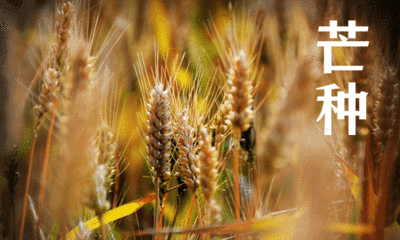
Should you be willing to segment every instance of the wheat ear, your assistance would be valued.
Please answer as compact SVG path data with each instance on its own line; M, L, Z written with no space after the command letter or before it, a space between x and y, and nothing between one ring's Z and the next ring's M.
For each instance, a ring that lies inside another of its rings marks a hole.
M176 129L177 129L175 139L177 139L177 146L179 151L179 155L178 162L180 169L180 173L185 184L195 192L198 187L198 182L197 180L199 175L198 160L196 154L196 149L195 144L196 140L195 133L195 129L189 125L189 120L187 114L187 109L177 114L177 118Z
M372 129L374 144L371 145L375 172L374 175L374 184L376 193L380 191L375 187L379 186L380 171L380 167L382 159L385 154L389 141L393 138L394 125L396 121L396 117L399 97L399 85L393 69L388 67L380 77L376 90L376 95L372 111Z
M212 139L207 130L204 126L199 126L199 145L200 151L198 155L199 161L200 174L198 182L201 187L202 188L205 200L205 205L204 209L208 212L205 215L205 222L209 224L215 222L220 222L219 209L218 204L212 199L216 190L218 177L218 170L219 166L218 159L218 152L215 147L212 146Z
M73 6L71 2L66 2L61 5L56 14L56 21L55 38L52 44L49 56L49 66L45 73L44 79L39 97L38 103L34 108L36 114L35 135L39 130L40 126L46 113L50 112L54 113L58 105L58 99L62 80L61 78L64 74L66 69L68 69L68 42L71 36L71 26L73 14Z
M231 109L228 119L233 128L235 141L234 160L234 166L235 202L235 210L236 220L240 221L240 198L239 175L239 153L241 134L249 128L254 114L252 108L253 99L252 92L253 89L251 80L249 76L249 64L246 60L246 56L244 51L240 51L239 54L234 56L231 68L229 71L229 77L228 81L229 89L228 98L229 104L228 108Z
M249 74L249 64L246 59L246 55L244 51L240 51L238 55L234 56L232 66L229 73L228 83L230 87L228 97L231 109L229 117L228 117L235 131L239 131L243 132L247 130L250 126L254 114L252 108L253 99L252 92L253 88L251 80Z
M73 8L71 2L66 2L61 5L56 14L56 28L55 37L50 54L50 59L49 68L45 74L45 81L43 85L42 92L39 98L39 114L43 117L46 112L52 112L53 115L51 121L46 149L46 153L43 166L43 173L42 180L40 185L38 215L39 213L39 225L41 220L42 207L44 199L44 194L47 177L49 154L51 142L51 135L54 125L56 111L58 107L58 98L62 80L61 75L65 75L64 70L68 68L67 64L68 54L68 41L71 35L70 31L72 19ZM40 121L37 121L35 132L35 136L40 126Z
M107 194L113 183L113 179L115 174L116 156L116 142L113 134L111 130L109 125L103 121L103 122L99 124L97 132L93 140L94 159L95 169L94 179L95 185L95 194L96 198L94 206L92 206L96 212L100 212L104 213L110 208L110 204L107 199Z
M371 29L368 34L360 34L360 41L364 41L368 40L371 42L375 42L375 44L371 44L368 48L360 49L354 49L354 53L350 52L348 57L350 61L349 65L363 65L363 71L352 71L350 76L348 79L344 78L349 82L356 82L357 92L362 91L369 93L372 91L374 81L373 77L377 68L379 68L381 58L375 56L380 54L378 49L379 43L377 45L378 39L373 29ZM363 166L360 163L363 159L364 152L365 148L364 143L369 132L368 121L361 120L356 118L356 135L348 135L348 121L344 121L342 125L341 140L343 143L343 153L347 155L347 158L351 159L351 164L356 170L358 172L363 171L357 166ZM373 104L369 97L367 97L367 115L371 116L372 112ZM359 24L364 26L369 24L361 22Z
M53 113L51 128L48 134L51 134L54 123L55 110L58 104L58 96L60 89L59 76L60 78L60 70L63 69L65 56L67 51L67 41L70 35L70 28L73 10L71 2L63 3L57 12L55 37L50 54L50 62L49 67L45 72L41 92L38 100L38 104L34 106L35 117L34 138L32 145L30 161L28 169L28 178L30 178L32 169L32 164L34 153L34 147L39 129L46 113L51 112ZM30 179L28 179L26 186L23 203L21 226L19 239L21 240L23 236L26 209L28 198ZM44 167L44 171L46 171L48 159L45 159ZM39 223L40 221L40 209L39 211ZM47 144L51 144L49 140ZM39 209L41 204L39 202ZM51 146L47 146L48 149Z
M387 145L388 142L393 135L393 131L394 125L396 118L396 113L398 105L399 93L399 85L395 77L395 73L393 69L387 68L385 72L381 76L377 85L376 94L376 98L373 104L373 110L372 125L373 135L376 142L378 149L374 150L374 154L381 152L381 148Z
M147 106L148 127L147 144L147 151L149 164L151 165L154 177L156 196L156 210L154 226L157 233L158 228L159 211L160 191L160 184L162 185L168 181L170 177L170 168L169 164L171 141L172 134L170 121L171 119L170 109L169 90L164 90L163 84L157 84L151 92L149 102Z
M73 5L70 1L62 3L61 7L57 10L56 17L56 30L55 39L51 50L50 67L55 68L56 71L62 72L65 68L67 64L68 50L68 41L71 36L71 28L73 13Z
M115 174L116 158L116 143L112 132L108 124L103 121L98 126L97 132L93 138L94 166L94 170L93 179L95 188L92 195L92 199L87 204L88 207L95 210L96 214L100 220L101 229L102 235L102 240L106 237L104 224L102 220L104 214L110 207L110 203L107 199L107 195L112 185Z

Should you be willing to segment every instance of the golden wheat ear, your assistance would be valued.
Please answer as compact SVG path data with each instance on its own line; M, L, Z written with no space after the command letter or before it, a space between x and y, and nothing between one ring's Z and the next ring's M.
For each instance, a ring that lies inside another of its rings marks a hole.
M92 207L96 212L100 212L104 213L110 208L110 204L107 198L107 194L112 184L113 178L113 174L115 174L116 154L116 144L114 135L111 130L109 124L103 122L98 125L97 132L93 139L93 147L95 171L94 175L95 189L95 193L96 199Z
M99 195L96 191L103 179L101 179L109 169L104 166L98 166L102 164L97 158L103 157L105 154L101 156L96 155L96 150L104 146L94 140L98 134L97 140L104 142L108 140L106 127L99 125L98 114L103 107L100 100L104 98L108 92L108 88L104 87L105 83L102 75L97 71L96 67L93 63L94 59L90 55L90 45L83 37L74 39L75 48L71 49L69 69L65 76L65 82L68 83L68 90L64 89L64 93L68 93L63 100L62 118L60 118L59 125L60 130L57 145L52 149L57 149L55 157L50 162L50 178L47 184L42 184L47 188L41 192L46 193L46 202L48 207L44 208L49 214L48 218L55 218L55 220L63 221L63 228L66 228L67 220L72 222L83 207L90 207L97 210L100 213L108 208L107 202L102 202L103 199L101 195L103 189L99 188ZM99 155L104 152L99 150ZM102 136L99 132L104 132ZM62 234L66 234L63 230Z
M199 168L199 177L197 181L200 186L201 186L205 200L205 206L204 208L206 212L205 217L205 222L208 224L217 222L221 221L219 213L220 209L218 205L213 199L216 190L218 177L218 169L219 165L218 158L218 152L215 147L212 146L212 139L207 130L204 126L199 126L199 152L198 156Z
M252 81L249 74L250 70L248 60L247 62L245 53L243 50L234 55L231 63L231 67L229 71L228 86L229 84L228 102L227 109L231 109L228 116L228 121L232 126L234 132L235 144L234 167L234 171L235 175L234 179L235 185L235 207L236 221L240 220L240 209L239 164L239 150L242 133L248 130L253 117L253 106L252 108L253 100L252 92L253 90Z
M66 63L68 56L69 40L71 36L71 28L74 8L72 2L68 1L61 4L59 8L56 13L56 24L55 29L56 27L55 39L52 47L50 61L50 67L54 68L58 71L62 72L66 67Z
M48 59L48 68L45 72L41 88L41 92L39 96L38 103L34 108L36 121L35 126L35 135L38 131L45 115L50 112L54 114L58 107L60 90L65 82L65 75L69 65L69 42L72 34L71 29L74 13L74 8L72 3L68 1L61 4L56 11L55 28L55 33Z
M250 127L250 123L253 117L253 108L252 110L253 98L252 94L253 88L252 83L249 74L249 64L246 60L246 56L244 51L241 51L239 54L234 56L232 66L229 72L228 85L229 83L229 91L228 98L230 105L230 115L227 117L235 130L234 131L240 130L242 132L246 131Z
M92 162L94 169L92 178L94 182L90 201L86 201L86 206L94 210L100 221L100 227L103 240L106 236L106 229L103 222L103 215L110 209L111 205L107 197L108 194L112 186L115 174L116 162L116 140L109 125L103 121L99 124L98 124L96 133L92 139L92 147L93 157Z
M170 175L169 161L170 155L171 139L172 133L170 119L171 119L170 110L169 90L164 90L163 84L157 84L151 92L147 110L148 122L147 149L148 159L156 178L160 178L163 182L168 181Z
M39 212L39 223L40 223L42 200L41 200L44 193L44 187L46 179L50 146L56 115L59 105L59 95L63 79L64 70L68 68L68 49L71 24L73 16L73 4L69 1L62 4L57 10L55 22L55 35L48 58L48 67L44 74L39 97L38 102L34 107L35 120L34 133L34 139L32 143L31 154L28 169L28 177L26 185L23 203L21 226L19 239L23 238L25 220L25 216L27 205L30 182L34 153L34 147L39 130L45 117L48 112L52 114L48 137L44 164L42 181L40 189Z
M196 142L195 129L189 125L189 118L188 120L187 109L177 114L176 131L175 138L177 141L177 145L179 152L179 156L177 162L179 165L180 174L185 184L195 192L199 186L197 180L199 176L198 160L196 156L196 148L195 144Z
M241 217L239 177L239 173L240 163L239 159L240 143L242 139L242 133L249 129L254 116L254 83L259 73L259 68L258 70L261 49L264 39L264 32L262 27L263 21L259 19L257 20L251 16L251 11L243 7L241 12L237 11L233 11L231 6L232 15L226 29L221 30L216 24L210 24L210 33L212 36L212 40L216 47L222 64L220 71L224 79L227 79L226 102L221 103L220 112L216 114L216 119L219 123L215 123L216 135L216 147L220 144L224 136L226 124L230 127L233 132L235 141L234 158L235 212L237 222ZM220 116L221 114L226 116Z
M148 161L152 169L154 177L156 195L156 211L154 225L155 230L158 230L159 215L160 201L160 197L163 198L160 194L161 188L164 188L170 177L170 154L172 131L170 107L170 92L168 88L164 90L164 86L162 83L158 83L151 91L149 101L147 105L148 128L147 131L147 147Z

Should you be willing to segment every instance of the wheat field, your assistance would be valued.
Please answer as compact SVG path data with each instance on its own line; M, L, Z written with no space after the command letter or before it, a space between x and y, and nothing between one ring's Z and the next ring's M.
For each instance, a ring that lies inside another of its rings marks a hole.
M227 239L400 239L400 219L398 215L400 198L399 107L398 59L396 53L398 42L382 25L384 21L374 20L356 4L328 1L167 1L162 0L140 1L64 1L45 3L22 26L14 25L7 29L5 71L6 85L1 132L5 139L0 158L0 239ZM331 84L346 92L354 81L358 92L367 92L366 120L356 119L356 135L348 135L349 121L332 118L332 135L324 135L324 121L317 121L324 104L316 99L324 94L318 88ZM318 26L328 26L331 20L337 20L340 26L347 25L348 20L356 20L358 26L369 26L368 33L357 33L357 41L369 41L369 47L339 47L333 49L332 58L335 65L363 65L363 71L335 71L331 74L324 74L324 48L317 47L317 41L329 41L329 34L318 32Z

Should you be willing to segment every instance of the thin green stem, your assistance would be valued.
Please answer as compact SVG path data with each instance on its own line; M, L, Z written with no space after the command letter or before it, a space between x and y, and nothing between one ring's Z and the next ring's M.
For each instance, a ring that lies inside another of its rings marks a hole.
M106 236L103 220L103 213L99 213L101 214L98 214L98 216L100 224L101 232L102 236L102 240L106 240Z
M195 201L198 214L199 225L200 229L203 225L202 222L202 219L200 207L199 200L196 193L195 194L196 201ZM204 236L201 232L201 240L204 240Z
M153 238L156 239L158 238L158 228L159 210L160 195L159 188L159 177L156 176L155 178L155 182L156 200L155 213L154 224L154 228L156 233Z
M190 208L187 221L186 223L186 227L184 228L188 229L189 227L189 225L193 209L195 202L196 198L194 193L190 206ZM184 240L186 240L187 233L185 232L182 238Z
M239 152L240 144L241 130L239 129L235 131L235 141L234 160L234 177L235 197L235 209L236 221L239 222L240 220L240 192L239 173Z

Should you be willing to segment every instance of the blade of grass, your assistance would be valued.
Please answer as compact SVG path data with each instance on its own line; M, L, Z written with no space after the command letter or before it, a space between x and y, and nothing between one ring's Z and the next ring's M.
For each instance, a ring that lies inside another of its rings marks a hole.
M191 216L195 202L196 198L194 194L191 202L190 209L188 215L187 222L185 228L187 229L189 228L189 224L190 222ZM186 239L187 232L185 232L182 238L184 240Z
M394 172L394 168L396 159L395 153L396 149L394 149L395 141L391 141L388 147L387 153L385 157L382 162L383 162L382 170L381 174L380 191L378 202L376 209L375 226L376 231L375 232L375 236L371 239L378 240L384 239L384 232L386 221L386 217L388 213L389 201L390 201L392 186L391 187Z
M365 159L364 162L364 181L362 185L363 189L362 203L361 216L361 223L366 224L374 224L375 220L376 208L376 204L377 202L375 193L374 195L373 183L372 185L373 179L372 157L370 147L370 140L371 134L369 134L366 139ZM371 236L366 234L363 238L365 240L369 240Z
M142 207L150 202L156 198L156 194L151 194L151 195L120 206L107 212L103 214L102 220L103 224L107 224L124 217L129 215L137 211ZM91 231L100 227L100 222L98 217L97 216L89 220L84 223L85 228L89 231ZM76 238L77 234L80 231L78 226L73 229L67 235L67 239L70 240Z
M335 232L349 234L353 233L351 234L363 235L370 234L374 232L374 228L372 225L360 224L345 224L333 223L335 224L331 224L327 227L331 230Z
M158 222L158 229L162 228L162 220L166 204L166 203L168 196L168 192L166 192L164 197L162 206ZM157 240L161 240L161 235L157 235ZM169 188L170 181L169 183L168 181L168 185L167 188Z
M282 227L286 226L288 221L292 221L293 218L298 218L302 212L301 209L297 209L293 211L282 211L278 214L261 219L256 221L250 220L244 222L228 224L218 225L205 226L183 229L174 228L170 229L164 229L159 231L158 234L163 234L163 235L171 233L178 234L192 233L205 234L224 236L231 236L240 233L248 232L271 231L277 231ZM139 233L134 234L134 236L139 236L154 235L155 233L153 229L143 230Z
M48 133L48 135L45 152L45 158L44 160L42 180L40 185L39 196L39 205L38 210L39 222L39 226L41 225L42 211L44 198L45 192L46 179L47 179L48 166L50 150L52 135L54 127L55 119L56 116L53 112L50 125Z
M304 208L295 208L286 210L274 212L263 218L258 220L253 220L243 221L238 223L236 222L228 224L204 226L189 228L185 227L184 229L178 228L162 229L157 233L163 235L170 234L188 234L186 233L208 234L216 236L232 236L241 233L273 232L277 232L283 229L290 228L290 223L292 223L299 219L304 214ZM327 226L335 230L335 226L339 232L348 227L348 231L353 232L362 231L369 232L371 229L369 225L356 225L336 224L338 225ZM135 237L142 236L153 235L155 234L154 229L150 229L146 230L142 230L134 234ZM350 201L355 201L352 199L350 200L345 200L332 202L331 204L346 204Z
M241 132L239 129L235 134L235 142L234 161L234 174L235 202L235 211L236 221L239 222L240 220L240 192L239 173L239 150L240 144Z
M118 161L117 162L115 170L116 171L115 174L115 181L114 188L113 203L112 208L116 208L117 204L117 198L119 187L120 175L119 177L120 173L120 167ZM117 158L118 160L118 156L119 156L118 154Z
M103 224L107 224L129 215L136 212L142 207L150 202L156 198L156 194L154 193L148 196L120 206L116 208L112 209L105 213L104 213L102 218ZM89 220L84 223L84 227L89 231L91 231L100 227L100 222L97 216ZM79 232L79 226L77 226L67 234L67 239L72 239L76 237L76 233ZM184 184L179 184L167 190L169 192L178 188Z
M29 188L30 184L31 174L32 174L33 160L34 153L36 140L37 140L37 136L36 133L33 139L32 144L29 161L28 170L27 180L25 189L22 212L21 224L20 231L19 240L22 240L23 237L26 213L28 197Z
M195 197L196 201L195 201L198 214L199 223L200 229L202 226L202 220L200 207L199 200L196 194L195 193ZM204 240L204 236L205 235L201 234L201 240Z
M45 240L47 238L44 235L43 231L39 225L37 224L39 224L39 220L38 215L35 208L32 198L28 195L28 198L31 211L35 221L35 227L39 228L38 229L39 236L41 240ZM35 237L36 239L36 236Z
M386 148L386 155L382 161L383 163L380 176L381 178L379 187L381 191L379 197L377 205L375 221L375 236L373 236L375 240L380 239L384 239L385 218L388 214L389 202L391 197L394 171L394 167L396 162L397 154L398 154L396 146L398 145L398 139L400 127L399 123L400 115L400 108L397 108L396 118L393 131L393 137Z
M160 181L158 177L155 177L156 199L156 204L155 206L156 210L154 220L154 226L155 232L158 232L158 228L159 210L160 192L159 185L159 181ZM158 235L156 233L154 240L155 238L156 240Z

